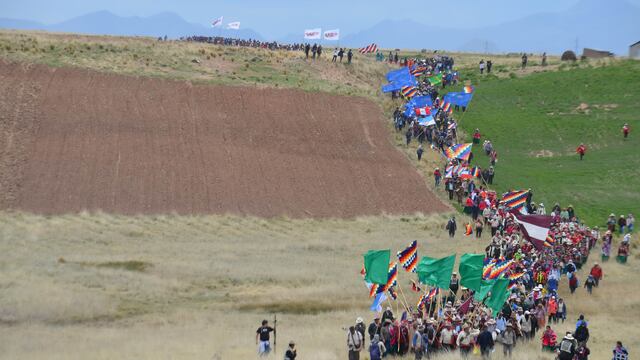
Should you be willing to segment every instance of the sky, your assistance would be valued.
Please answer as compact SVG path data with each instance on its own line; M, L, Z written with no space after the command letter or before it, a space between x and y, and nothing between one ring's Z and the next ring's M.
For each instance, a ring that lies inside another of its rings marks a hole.
M0 0L0 17L36 21L48 24L59 22L94 11L107 10L121 16L148 16L163 12L175 12L189 22L205 24L220 16L224 16L226 21L240 21L243 28L250 28L257 31L267 38L278 38L294 33L300 33L303 29L319 27L326 29L340 28L343 33L357 32L384 20L402 20L406 19L427 23L435 16L438 26L456 28L476 28L518 19L534 13L563 11L576 4L579 0L427 0L412 2L381 0L325 0L321 1L299 0L88 0ZM640 0L626 0L633 5L640 6ZM431 7L439 8L437 16L430 11Z

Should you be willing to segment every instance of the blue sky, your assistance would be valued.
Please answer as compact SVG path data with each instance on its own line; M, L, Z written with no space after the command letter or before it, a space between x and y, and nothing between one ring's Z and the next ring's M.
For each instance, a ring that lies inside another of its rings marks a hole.
M33 20L50 24L98 10L107 10L122 16L147 16L166 11L177 13L188 21L206 24L213 18L223 15L227 21L241 21L244 28L251 28L270 38L276 38L311 27L340 28L345 33L361 30L386 19L409 19L426 23L435 16L439 18L437 22L438 26L457 28L470 28L496 24L541 12L554 12L566 10L580 0L426 0L410 2L384 0L325 0L321 1L297 0L139 0L0 0L0 17ZM626 0L630 3L640 7L640 0ZM607 0L601 0L605 7ZM432 11L438 7L437 14Z

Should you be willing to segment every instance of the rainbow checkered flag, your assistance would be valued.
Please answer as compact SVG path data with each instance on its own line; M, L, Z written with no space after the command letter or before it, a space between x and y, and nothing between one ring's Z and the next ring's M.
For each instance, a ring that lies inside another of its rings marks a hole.
M418 262L417 249L417 242L415 239L408 247L401 251L397 252L397 256L399 261L404 269L408 272L415 272L416 267Z

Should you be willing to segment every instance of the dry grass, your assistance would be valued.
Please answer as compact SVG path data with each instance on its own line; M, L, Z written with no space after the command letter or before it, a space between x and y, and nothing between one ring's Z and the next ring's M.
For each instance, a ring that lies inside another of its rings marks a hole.
M227 216L180 217L170 216L125 217L101 214L87 214L46 217L23 214L5 213L0 216L0 289L0 357L8 359L111 359L115 358L136 359L246 359L254 357L254 332L260 320L278 312L280 342L296 339L303 358L324 359L345 358L342 326L349 325L358 315L370 320L368 297L359 273L361 254L368 249L389 247L397 251L415 238L420 242L420 253L436 256L482 250L487 239L478 241L460 235L453 240L446 238L442 228L447 216L368 217L351 220L306 220L242 218ZM626 266L611 263L605 264L606 280L591 298L582 293L568 298L570 320L583 311L592 325L592 350L597 360L606 356L612 343L618 338L630 345L632 350L638 346L634 324L623 319L639 318L640 306L637 301L640 283L627 275L639 269L635 258ZM546 359L537 351L537 343L518 353L521 359ZM408 289L408 276L401 274L401 285ZM572 321L557 330L565 330L572 326ZM414 301L415 295L406 293Z

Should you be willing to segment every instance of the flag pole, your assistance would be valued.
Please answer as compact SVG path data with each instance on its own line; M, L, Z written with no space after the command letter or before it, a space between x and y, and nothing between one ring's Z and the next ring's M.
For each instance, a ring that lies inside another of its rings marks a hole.
M277 314L274 313L274 355L278 354L277 353Z

